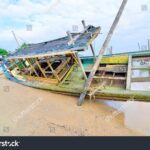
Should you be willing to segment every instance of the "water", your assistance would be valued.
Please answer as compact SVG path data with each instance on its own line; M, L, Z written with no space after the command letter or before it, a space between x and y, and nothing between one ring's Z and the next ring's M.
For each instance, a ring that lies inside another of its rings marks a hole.
M145 135L150 135L150 114L149 116L150 112L150 103L142 102L133 102L131 101L129 102L130 101L126 102L126 106L124 112L125 117L124 122L125 126L135 131L137 131L143 133Z
M124 126L136 132L138 132L144 135L149 136L150 136L150 107L150 103L146 102L129 101L125 102L111 101L105 101L107 100L102 101L100 100L99 102L103 103L119 111L118 116L121 113L125 114L124 115ZM117 117L117 114L116 116L113 117Z

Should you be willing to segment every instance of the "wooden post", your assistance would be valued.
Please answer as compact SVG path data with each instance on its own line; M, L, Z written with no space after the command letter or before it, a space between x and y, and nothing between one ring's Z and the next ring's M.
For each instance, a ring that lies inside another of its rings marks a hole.
M126 89L129 90L131 89L131 83L132 69L132 56L129 56L128 59L128 67L127 76L126 85Z
M86 25L84 20L82 20L82 24L84 28L85 31L86 29Z
M30 59L26 59L33 71L35 72L36 76L38 76L39 78L39 76L33 65L31 64Z
M90 47L93 55L96 61L96 57L94 49L92 44L90 44ZM85 31L86 31L87 26L86 25L84 20L82 20L82 24Z
M148 50L150 50L150 40L148 38Z
M41 66L38 61L36 57L35 60L35 61L39 68L44 77L47 78L47 77L44 71L41 67Z
M91 48L94 59L96 60L96 55L92 44L90 44L90 48Z
M84 68L80 59L78 55L78 53L74 54L76 55L77 59L83 73L85 80L87 80L87 76L85 72Z
M79 106L81 106L84 100L88 90L89 90L90 84L91 86L92 81L97 69L98 68L103 55L110 41L115 29L116 28L122 14L127 2L127 0L123 0L122 4L113 23L108 34L102 47L100 51L97 59L94 65L88 78L86 82L82 93L81 94L77 104Z
M68 45L74 45L75 44L72 36L70 32L70 31L65 32L67 33L69 40Z

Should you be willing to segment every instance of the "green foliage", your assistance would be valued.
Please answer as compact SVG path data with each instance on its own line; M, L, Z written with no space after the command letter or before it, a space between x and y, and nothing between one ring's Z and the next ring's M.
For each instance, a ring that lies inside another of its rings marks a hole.
M29 44L23 43L20 47L15 50L20 50L28 47L28 45Z
M9 55L7 54L9 53L5 50L1 48L0 49L0 55L5 56Z

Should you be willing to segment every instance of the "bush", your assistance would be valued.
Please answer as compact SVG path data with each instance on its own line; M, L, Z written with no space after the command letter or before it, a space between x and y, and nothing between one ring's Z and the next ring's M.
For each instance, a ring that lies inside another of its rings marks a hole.
M7 56L8 54L9 53L5 50L1 48L0 49L0 55L3 56Z

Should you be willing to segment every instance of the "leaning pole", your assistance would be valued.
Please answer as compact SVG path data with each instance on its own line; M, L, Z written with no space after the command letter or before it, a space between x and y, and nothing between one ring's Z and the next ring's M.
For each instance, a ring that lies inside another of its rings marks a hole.
M97 69L98 68L100 63L105 51L108 46L109 43L111 39L115 29L117 26L122 14L124 10L128 0L123 0L123 1L120 8L114 21L103 44L98 56L94 65L87 80L86 80L83 91L81 94L79 99L77 103L78 106L81 106L84 100L88 90L90 86L92 81Z

